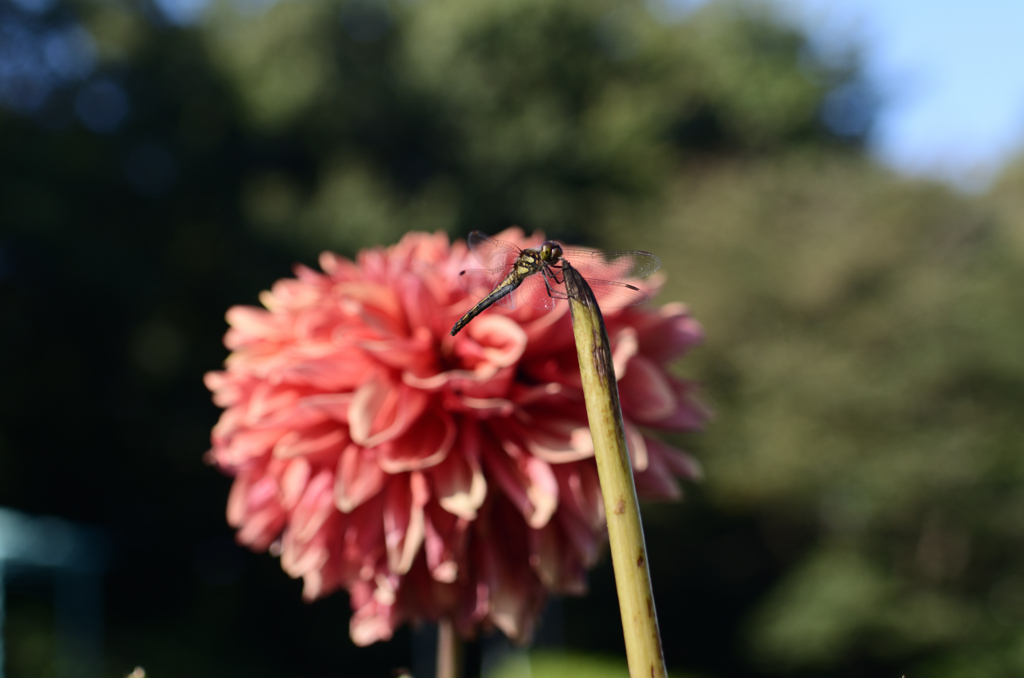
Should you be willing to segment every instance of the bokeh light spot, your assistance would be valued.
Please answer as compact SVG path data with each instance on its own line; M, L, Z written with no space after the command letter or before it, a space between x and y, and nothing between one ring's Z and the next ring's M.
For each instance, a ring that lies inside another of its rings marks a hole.
M79 27L57 31L46 38L43 47L43 51L47 65L58 76L66 80L76 80L88 76L93 70L95 63L95 45L89 33Z
M87 84L79 93L75 102L75 110L82 123L93 132L104 134L114 132L127 116L129 108L128 97L121 86L109 80L100 80Z
M170 188L177 175L177 164L168 150L156 144L143 144L130 152L124 163L125 175L130 185L138 192L143 195L153 197L163 194Z

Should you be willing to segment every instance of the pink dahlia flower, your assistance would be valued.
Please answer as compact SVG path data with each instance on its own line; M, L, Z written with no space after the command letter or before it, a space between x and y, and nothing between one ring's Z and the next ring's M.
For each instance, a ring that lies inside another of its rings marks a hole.
M445 234L411 233L391 248L365 251L353 262L328 252L319 257L323 274L302 266L259 296L264 308L237 306L228 311L226 370L205 375L216 404L226 409L213 430L210 460L235 478L226 514L241 544L279 554L285 572L304 581L304 597L309 600L347 588L354 611L349 630L355 643L362 645L389 638L402 622L448 617L462 634L471 637L479 626L496 626L512 638L528 638L548 593L581 593L605 538L604 516L567 305L559 302L553 311L491 309L453 338L448 335L453 322L475 303L457 284L460 270L476 266L463 242L450 244ZM665 367L701 340L701 329L680 303L656 309L630 308L606 314L638 489L649 498L677 498L677 480L699 476L697 462L649 434L651 430L683 431L698 428L707 415L693 397L693 386L672 376ZM544 238L510 230L498 237L536 247Z

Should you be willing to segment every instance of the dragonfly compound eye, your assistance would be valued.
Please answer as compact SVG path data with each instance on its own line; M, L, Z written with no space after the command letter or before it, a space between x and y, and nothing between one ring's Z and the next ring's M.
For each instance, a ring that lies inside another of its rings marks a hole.
M561 258L562 254L562 250L559 244L553 241L548 241L542 244L541 251L542 259L547 262L554 262Z

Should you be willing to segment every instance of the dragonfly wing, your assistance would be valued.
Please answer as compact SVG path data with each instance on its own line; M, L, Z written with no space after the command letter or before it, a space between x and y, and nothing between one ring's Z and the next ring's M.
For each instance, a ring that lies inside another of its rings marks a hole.
M509 310L513 310L516 308L519 294L518 290L514 290L510 293L502 297L497 301L495 303L500 306Z
M482 299L488 295L505 279L506 271L500 268L493 269L471 269L460 272L459 279L460 285L470 296ZM516 291L494 302L499 305L510 310L514 309L516 305Z
M625 307L637 305L646 302L650 296L644 291L630 284L614 281L595 279L587 279L589 284L600 307L604 309Z
M526 277L520 286L516 293L523 304L541 310L550 311L554 306L554 300L550 295L547 286L545 285L543 273L535 273Z
M639 279L650 275L660 269L662 261L656 256L648 252L640 251L616 251L606 252L576 248L563 248L563 257L585 278L609 281Z
M467 240L470 250L482 265L489 269L504 268L506 273L521 253L521 249L510 243L494 239L479 231L474 231L469 234Z
M460 272L459 279L460 286L469 294L473 296L483 297L494 289L495 285L503 279L503 273L501 269L468 269Z

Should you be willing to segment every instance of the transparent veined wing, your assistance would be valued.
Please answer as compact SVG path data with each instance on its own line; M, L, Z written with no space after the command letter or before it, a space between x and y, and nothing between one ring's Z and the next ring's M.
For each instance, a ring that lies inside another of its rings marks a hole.
M610 282L643 278L659 270L661 266L661 260L653 254L643 251L611 251L607 252L567 247L563 247L563 257L586 279L592 279Z
M519 303L542 310L551 310L554 306L554 301L545 283L543 274L539 272L524 277L517 287L513 282L514 290L493 303L513 311ZM502 269L470 269L460 273L460 285L472 296L482 299L496 289L505 280L506 274ZM560 295L555 294L556 298L565 298L564 294Z
M488 295L504 280L515 263L521 252L520 248L510 243L494 239L479 231L472 231L466 239L471 252L486 269L471 269L460 272L460 284L470 295L482 298ZM501 298L495 303L510 310L515 309L517 296L513 293Z
M596 279L587 279L587 280L601 309L620 308L637 305L648 301L649 296L645 291L627 283Z
M621 308L640 304L649 300L649 295L643 290L633 285L623 282L590 278L585 278L591 289L601 309ZM551 296L560 299L567 299L568 295L564 283L548 280L551 288ZM558 279L562 279L560 274Z
M472 231L466 239L470 250L481 264L487 269L506 268L506 273L521 253L521 249L510 243L494 239L479 231Z
M554 308L554 300L549 292L549 288L545 283L545 276L543 272L537 272L526 277L521 284L515 293L518 302L523 304L540 310L549 311Z
M461 271L459 277L460 286L472 297L482 299L491 293L506 277L509 268L495 268L491 269L472 269ZM516 306L516 293L514 292L501 298L495 303L512 311Z

